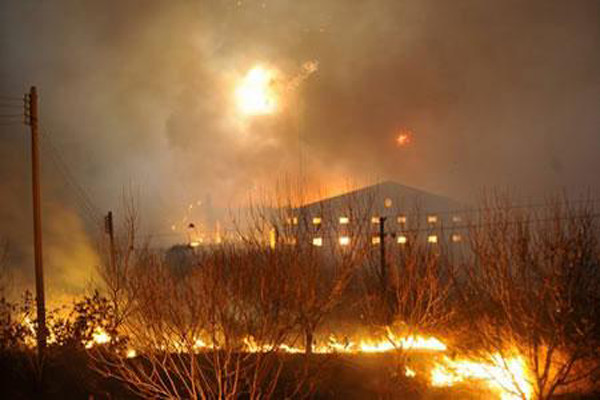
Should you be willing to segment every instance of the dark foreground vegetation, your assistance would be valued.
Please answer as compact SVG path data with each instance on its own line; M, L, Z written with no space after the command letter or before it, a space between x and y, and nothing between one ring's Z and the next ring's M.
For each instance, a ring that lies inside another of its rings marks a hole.
M345 212L352 221L369 221L345 227L344 234L357 239L344 246L316 247L309 241L301 227L288 223L287 207L255 207L235 238L216 247L191 249L175 263L136 239L138 217L130 209L115 251L99 268L104 285L88 296L49 314L50 345L42 361L36 359L34 345L36 325L29 295L19 302L0 302L0 358L2 398L119 399L272 399L295 398L336 399L471 399L534 400L594 398L600 386L600 226L592 202L569 204L559 201L534 209L515 207L497 196L472 214L460 243L427 243L428 227L407 227L405 244L391 243L382 263L380 250L372 244L369 206L349 203ZM417 336L439 338L448 348L434 351L408 350L400 338ZM351 354L350 343L373 337L392 346L382 354ZM430 371L439 363L446 363L454 379L438 384ZM455 366L481 364L486 378ZM339 236L338 227L323 227L322 235Z

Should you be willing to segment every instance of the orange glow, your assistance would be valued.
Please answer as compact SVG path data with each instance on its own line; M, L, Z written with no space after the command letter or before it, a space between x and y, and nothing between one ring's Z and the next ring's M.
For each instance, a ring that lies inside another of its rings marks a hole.
M109 334L101 328L97 327L92 334L92 340L84 344L87 349L91 349L94 345L99 344L105 344L110 342L111 338Z
M333 334L328 338L326 343L314 346L313 352L317 354L330 354L335 353L342 354L383 353L395 351L401 349L407 351L418 351L441 352L446 351L446 345L437 339L432 337L415 336L399 337L395 336L390 332L388 332L388 337L377 340L369 339L359 339L358 341L346 340L340 341ZM273 346L265 344L258 345L253 337L245 337L243 341L246 351L251 352L264 352L274 350ZM302 353L305 349L292 345L282 344L277 347L278 351L289 353ZM203 347L207 346L203 343Z
M438 387L449 387L462 383L480 383L496 394L500 400L531 400L534 392L531 373L524 358L516 351L505 353L510 355L495 354L486 360L453 358L445 355L448 349L445 343L435 337L414 334L404 336L395 334L391 328L387 328L385 335L375 338L338 339L334 334L314 346L313 353L318 354L346 354L385 353L399 351L432 353L435 363L427 372L431 385ZM257 341L251 335L242 339L243 351L255 353L278 351L285 353L303 353L305 349L292 343L283 343L276 345ZM164 345L160 348L171 349L177 352L191 351L196 352L212 351L219 348L209 339L194 338L191 350L188 344L184 344L175 339L168 345ZM91 341L83 343L87 349L111 342L112 338L104 329L98 327L93 331ZM404 366L404 376L411 378L425 371ZM134 358L140 355L132 346L122 352L122 357ZM25 316L25 325L35 334L32 322ZM35 348L35 341L31 341L30 346Z
M403 129L399 133L396 139L397 145L400 147L404 147L411 144L413 135L411 131Z
M271 114L276 111L277 107L278 98L274 87L275 83L276 71L265 68L261 66L256 66L247 73L235 91L235 95L238 108L245 115L262 115Z
M516 356L508 358L503 357L499 354L495 354L491 360L481 362L469 360L453 360L447 357L431 371L431 383L435 386L450 386L468 380L480 381L486 384L490 389L499 394L501 400L516 400L531 399L533 391L526 364L522 357Z

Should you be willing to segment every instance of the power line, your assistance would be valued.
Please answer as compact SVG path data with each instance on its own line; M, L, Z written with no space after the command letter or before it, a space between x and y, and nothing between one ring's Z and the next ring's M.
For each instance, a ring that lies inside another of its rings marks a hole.
M80 207L82 208L89 220L95 224L101 224L103 220L102 214L97 206L93 202L90 196L81 184L80 185L72 172L71 169L62 157L58 148L53 142L48 132L41 133L43 148L46 151L65 180L72 188Z

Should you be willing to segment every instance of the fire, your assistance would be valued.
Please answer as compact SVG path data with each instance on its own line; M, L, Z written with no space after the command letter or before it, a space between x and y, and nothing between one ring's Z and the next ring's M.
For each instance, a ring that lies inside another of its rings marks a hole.
M408 130L401 130L398 135L396 139L397 145L400 147L404 147L411 144L412 140L412 132Z
M247 73L238 87L235 92L238 107L243 114L248 115L261 115L272 114L277 108L277 96L274 87L275 85L276 71L265 68L261 66L256 66Z
M529 378L527 366L523 358L519 356L515 356L510 358L506 358L496 353L489 362L480 362L469 360L455 360L445 357L442 362L437 364L435 368L431 371L431 383L435 386L450 386L468 380L478 380L483 382L492 390L496 392L500 395L501 400L527 400L531 399L533 388Z
M92 340L91 340L84 344L86 348L89 349L91 348L97 344L105 344L110 342L111 340L111 336L105 331L101 328L97 327L92 334Z
M497 394L500 400L531 400L534 392L530 370L524 358L517 352L508 353L508 357L496 352L489 360L461 359L454 359L445 355L448 349L445 343L436 337L417 335L396 335L391 328L387 328L385 333L380 339L368 338L358 338L354 340L345 337L341 340L333 334L314 346L313 354L347 354L390 353L395 351L420 352L433 353L433 365L429 371L429 379L432 386L448 387L465 382L480 382L488 389ZM266 353L274 351L293 354L302 353L306 350L289 342L276 345L258 342L255 338L248 336L242 339L240 350L251 353ZM97 345L109 344L113 338L103 329L97 326L93 331L91 340L83 343L86 349L90 349ZM219 347L207 339L194 338L191 351L197 353L215 350ZM25 316L24 324L32 334L28 346L35 348L35 325L29 318ZM171 348L178 352L185 352L188 347L174 339L170 345L162 345L164 349ZM125 358L134 358L140 356L132 346L122 352ZM405 364L404 375L409 378L414 378L418 371Z
M331 340L327 347L324 352L330 352L334 350L338 352L353 353L383 353L397 350L420 351L432 351L437 352L446 350L446 345L436 338L430 337L425 337L416 335L404 337L398 337L389 332L387 337L380 340L361 339L357 342L349 342L344 344Z

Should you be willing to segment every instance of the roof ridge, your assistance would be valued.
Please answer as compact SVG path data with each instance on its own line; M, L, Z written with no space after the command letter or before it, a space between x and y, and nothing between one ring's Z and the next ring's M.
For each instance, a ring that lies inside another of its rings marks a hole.
M430 192L410 186L404 185L398 182L391 180L386 180L366 186L333 196L324 198L301 205L299 208L306 208L327 201L332 201L349 196L357 195L375 189L385 187L393 187L412 192L416 195L432 196L441 200L453 202L459 204L459 202L449 197Z

